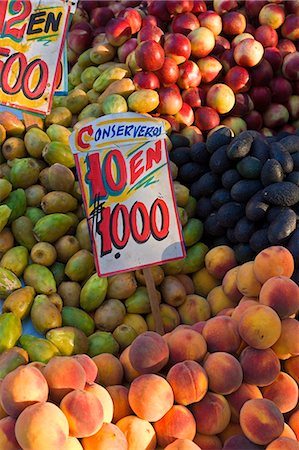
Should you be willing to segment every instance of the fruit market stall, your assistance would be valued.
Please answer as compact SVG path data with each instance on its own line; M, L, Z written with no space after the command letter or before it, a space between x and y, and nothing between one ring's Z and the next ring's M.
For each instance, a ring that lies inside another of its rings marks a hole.
M299 1L235 0L93 0L13 1L0 1L0 409L0 450L299 450L299 245L298 241L299 173Z

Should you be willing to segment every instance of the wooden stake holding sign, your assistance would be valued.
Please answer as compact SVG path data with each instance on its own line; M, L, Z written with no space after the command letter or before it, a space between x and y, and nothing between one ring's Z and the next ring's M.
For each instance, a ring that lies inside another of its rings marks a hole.
M163 325L150 266L184 258L185 252L169 166L164 127L159 120L136 113L121 113L101 117L74 130L69 140L74 155L90 233L98 276L107 276L143 268L156 328L159 333L163 334Z

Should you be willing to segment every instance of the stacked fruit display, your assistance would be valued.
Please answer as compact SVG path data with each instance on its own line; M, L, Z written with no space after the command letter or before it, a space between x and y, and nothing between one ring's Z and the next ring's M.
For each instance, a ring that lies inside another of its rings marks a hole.
M299 286L290 279L294 268L294 262L291 254L285 247L273 246L259 253L254 260L237 266L233 250L225 246L218 246L209 251L205 258L205 276L218 280L218 286L210 289L207 299L195 294L188 306L191 325L181 325L162 336L152 331L140 332L136 339L117 356L107 353L102 353L91 358L84 354L53 357L48 363L28 362L28 352L14 346L0 356L0 442L2 450L37 450L51 450L55 448L71 450L133 449L146 450L227 449L298 450L299 429L298 414L299 349L298 344L299 322L294 318L299 309Z

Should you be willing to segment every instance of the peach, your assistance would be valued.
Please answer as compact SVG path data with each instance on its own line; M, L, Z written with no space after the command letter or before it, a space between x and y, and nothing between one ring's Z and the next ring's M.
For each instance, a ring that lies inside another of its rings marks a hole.
M244 382L247 383L259 386L265 386L272 383L278 375L280 371L280 362L277 356L271 348L265 349L256 349L249 346L241 352L239 360L243 371Z
M294 432L298 441L299 441L299 411L297 408L291 415L288 420L288 424Z
M92 358L85 354L77 354L72 357L75 358L82 366L86 373L86 382L90 383L94 382L96 378L98 373L98 369L96 364L95 363Z
M267 24L259 26L256 30L255 35L255 39L259 41L263 46L264 47L276 47L276 46L278 42L278 35L276 31L269 25Z
M222 443L219 437L217 436L213 436L205 435L200 433L196 433L195 438L194 436L193 442L197 444L202 450L221 450L222 448Z
M234 250L228 246L224 245L220 245L213 248L206 253L205 258L205 266L208 272L217 279L222 280L227 271L236 266L237 266L237 263Z
M74 389L84 389L86 381L86 373L81 364L71 356L56 356L49 361L43 371L43 373L47 381L49 388L49 393L50 397L55 403L59 403L65 395Z
M134 369L141 373L156 373L160 371L166 364L169 358L169 349L167 345L163 339L158 333L152 331L148 331L139 335L130 346L129 354L129 358L132 365Z
M202 331L202 334L205 339L207 343L208 349L209 352L222 351L230 353L233 353L237 351L240 345L241 341L240 336L238 332L238 327L235 321L231 317L225 316L217 316L208 320L205 325Z
M187 36L191 44L191 55L194 57L201 58L207 56L213 49L215 45L215 38L213 32L209 29L205 27L201 26L196 29L190 32Z
M178 312L176 308L167 304L163 303L159 305L160 312L162 319L163 326L166 333L171 331L175 328L180 324L180 317ZM155 326L154 318L152 313L146 315L146 323L149 331L155 331L156 327Z
M264 283L260 292L259 299L260 303L264 305L269 306L275 310L281 319L284 319L292 315L297 313L299 309L299 288L297 284L292 280L285 276L277 276L271 278Z
M211 86L207 93L206 100L207 105L212 108L216 110L220 114L225 114L232 110L235 104L235 95L232 89L227 85L223 83L216 83Z
M239 322L240 319L243 313L250 307L258 304L258 300L254 300L254 298L250 299L248 297L243 297L237 306L235 307L233 312L232 313L231 318L237 322Z
M298 15L293 14L289 14L286 18L282 26L281 31L282 36L293 41L296 41L299 37L299 33L298 29L299 29Z
M243 40L248 39L254 39L254 36L251 34L247 32L245 32L235 36L232 40L231 44L232 48L235 48L237 44Z
M196 294L201 296L206 297L208 294L212 289L220 284L220 281L210 274L205 267L192 274L192 278L195 289Z
M245 402L251 399L256 398L262 398L262 394L260 390L257 386L245 383L242 383L238 389L232 393L226 396L228 402L231 410L231 421L235 423L239 423L239 414L242 407Z
M231 129L235 136L236 136L242 132L247 130L247 125L245 121L245 120L240 117L237 117L227 116L221 121L221 125L222 125Z
M240 387L242 382L243 376L242 368L239 362L235 357L228 353L222 352L215 352L208 355L203 364L203 368L204 368L206 372L208 377L209 389L213 392L224 395L230 394L235 391Z
M6 375L1 384L0 398L1 406L7 414L15 418L28 406L38 402L44 402L48 399L49 389L46 379L38 369L31 366L23 365L18 367Z
M238 323L238 330L241 337L247 344L257 349L265 349L271 347L279 338L281 331L281 322L277 313L271 308L264 305L258 304L250 307L242 314Z
M201 450L194 442L189 439L177 439L170 444L166 446L164 450Z
M294 356L296 357L292 357L286 360L284 364L284 369L299 385L299 356Z
M206 373L202 366L195 361L187 360L186 361L180 362L171 367L167 375L167 380L173 390L175 402L182 405L186 406L199 401L204 397L208 389L208 378Z
M192 414L185 406L181 405L174 405L162 418L154 423L154 427L156 434L158 443L161 447L165 447L177 439L188 439L192 440L196 433L196 423L194 418Z
M124 434L127 440L128 445L128 449L137 450L155 450L157 441L155 431L152 425L148 421L132 415L123 418L117 422L117 426Z
M296 441L296 436L294 432L290 426L286 423L284 423L284 429L280 436L278 437L287 437Z
M284 22L285 18L285 14L284 9L281 5L271 3L263 6L259 13L258 20L259 18L259 23L262 25L269 25L275 30L279 28Z
M285 360L293 356L299 355L299 342L298 338L299 332L299 323L296 319L292 318L288 318L281 321L281 333L278 339L272 347L274 351L281 360Z
M169 348L169 359L172 364L186 360L201 361L204 357L206 353L207 349L207 345L205 340L201 334L190 328L178 328L173 331L167 339L167 343Z
M141 373L134 369L131 363L129 356L130 348L132 346L128 346L128 347L124 349L122 353L120 355L119 360L122 366L124 377L127 382L131 382L132 381L140 375L141 375ZM119 383L113 383L116 384L121 384L121 380Z
M193 324L202 320L208 320L211 316L210 308L209 304L205 298L199 295L195 294L190 294L186 296L186 299L182 305L178 307L179 316L183 324L193 325Z
M247 401L242 407L240 413L240 424L243 432L248 439L254 443L261 445L266 445L278 437L282 433L284 426L284 419L282 414L273 401L263 398L261 399L252 399Z
M254 39L248 38L240 41L234 48L233 57L234 55L235 62L239 65L243 67L253 67L257 65L262 59L264 53L264 49L261 43Z
M240 266L237 266L227 271L222 281L222 288L224 292L229 299L236 304L239 302L242 297L242 293L239 290L237 286L237 275L239 267Z
M261 447L255 444L248 439L245 435L241 434L235 434L237 435L230 436L224 443L223 450L261 450Z
M235 302L230 299L225 293L223 289L222 285L214 287L207 296L207 301L209 305L211 311L211 315L214 316L216 315L224 309L231 308L235 307Z
M257 297L261 289L261 283L257 279L255 275L253 267L254 263L253 261L249 261L239 266L237 274L237 285L238 289L244 296L251 297Z
M92 358L96 365L98 369L98 373L97 377L95 381L101 385L106 386L116 384L121 384L123 377L124 372L123 367L119 359L115 356L109 353L104 353L97 355Z
M244 32L246 27L246 20L245 16L238 11L230 11L232 12L227 12L222 16L223 30L224 34L231 36L238 35Z
M8 415L4 409L1 404L1 385L3 380L0 379L0 419L4 418L4 417L8 416Z
M290 278L294 271L294 260L292 255L290 251L286 248L282 246L271 246L258 253L254 260L254 270L256 277L262 284L270 278L276 276L286 276Z
M213 435L221 433L226 428L230 421L231 413L229 405L226 399L223 395L210 392L207 392L204 398L200 401L191 405L190 409L194 416L196 422L196 426L197 432L208 435Z
M83 450L83 448L80 442L77 438L70 436L69 436L64 446L63 446L61 450Z
M298 401L298 386L295 380L291 376L284 372L280 372L274 381L270 384L262 388L263 397L273 401L283 414L290 411L297 405Z
M204 58L200 58L197 62L197 64L200 70L201 76L201 82L204 83L208 83L214 81L218 78L220 73L222 69L222 65L221 64L215 57L211 56L207 56Z
M209 10L200 14L198 17L201 26L210 29L213 33L215 37L219 35L221 33L222 29L222 21L221 16L214 11L210 10Z
M128 450L128 445L126 437L119 427L114 424L110 423L103 423L103 424L99 431L93 435L88 437L83 438L81 442L84 450L106 450L110 449L117 450Z
M103 422L108 423L112 421L114 410L113 401L107 389L106 389L102 386L96 383L86 383L84 390L93 394L98 398L102 405L103 409Z
M69 427L67 419L59 407L52 403L48 402L41 402L29 406L22 411L17 420L15 426L15 435L18 442L21 447L27 450L46 450L61 449L65 444L69 435Z
M161 376L154 374L144 374L135 379L130 385L128 398L130 406L136 415L140 418L150 422L154 422L162 418L173 405L174 399L174 395L170 384Z
M227 426L219 435L220 438L223 443L224 443L231 437L236 435L243 434L239 423L235 423L231 421Z
M299 442L293 440L293 439L286 437L278 437L278 438L272 441L266 448L266 450L299 450Z
M81 438L90 436L96 433L101 427L103 423L104 413L102 403L96 395L88 391L77 389L75 389L64 396L60 404L60 408L68 420L69 426L69 435L74 437Z
M4 450L19 450L20 446L17 441L15 435L15 425L16 421L17 420L12 417L5 417L0 420L0 448Z
M128 398L128 393L129 391L127 387L122 385L114 385L112 386L107 386L107 390L109 393L113 403L113 415L112 422L115 423L124 417L133 414L133 412L130 406Z

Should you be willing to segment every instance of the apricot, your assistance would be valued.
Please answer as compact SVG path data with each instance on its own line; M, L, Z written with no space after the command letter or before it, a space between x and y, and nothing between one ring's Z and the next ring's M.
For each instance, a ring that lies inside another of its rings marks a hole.
M112 386L107 386L107 390L109 393L113 403L113 415L112 422L115 423L122 418L129 415L134 414L130 406L128 398L128 393L129 391L127 387L122 385L114 385Z
M278 437L278 438L272 441L266 448L266 450L299 450L299 442L287 437Z
M254 443L261 445L266 445L278 437L282 433L284 426L284 417L273 401L263 398L261 399L251 399L244 403L240 412L240 424L243 432L248 439Z
M223 289L222 285L218 286L217 286L210 291L207 297L207 301L209 305L211 312L211 316L215 316L220 312L225 309L229 308L233 308L235 306L235 302L230 299L225 293Z
M150 422L154 422L162 418L173 405L174 401L174 395L171 386L164 378L159 375L153 374L144 374L135 379L130 385L128 398L130 406L136 415L140 418Z
M209 304L205 298L196 294L190 294L186 296L186 299L182 305L178 307L179 316L181 320L181 323L186 324L192 325L197 322L203 320L208 320L211 316L211 312Z
M169 358L169 349L162 336L155 332L151 331L148 331L139 335L130 346L129 355L130 362L134 369L141 373L157 373L165 366Z
M271 308L264 305L258 304L250 307L244 312L240 318L238 325L238 330L241 338L249 345L258 349L265 349L271 347L279 339L281 332L281 322L277 313Z
M46 379L38 369L31 366L23 365L18 367L6 375L1 383L0 398L0 402L2 407L7 414L15 418L28 406L38 402L44 402L47 400L49 391L48 385Z
M172 366L169 371L166 378L173 390L175 402L186 406L199 401L204 397L208 389L208 378L206 373L202 366L195 361L187 360L178 363Z
M196 423L194 418L192 414L185 406L181 405L174 405L162 418L154 423L154 427L156 434L158 443L161 447L165 447L177 439L188 439L192 440L196 433Z
M212 289L220 284L220 281L209 273L205 267L203 267L203 268L192 274L192 280L194 285L195 291L196 294L201 296L206 297L208 294Z
M260 292L259 299L260 303L264 305L269 306L275 310L281 319L284 319L292 315L297 313L299 309L299 288L297 284L292 280L285 276L277 276L269 279L264 283Z
M194 436L193 442L197 444L202 450L221 450L222 448L222 443L219 437L217 436L213 436L205 435L200 433L196 433L195 438Z
M274 351L270 348L266 349L257 349L247 346L241 353L239 359L243 372L244 382L247 383L258 386L265 386L272 383L279 374L280 370L280 362L277 356Z
M208 355L205 360L203 364L203 368L204 368L208 377L209 389L213 392L224 395L230 394L235 391L239 388L242 382L243 376L242 368L238 360L232 355L228 353L222 352L215 352Z
M183 361L188 360L201 361L204 357L207 351L207 345L205 340L201 334L190 328L177 327L169 336L167 339L167 343L169 348L169 359L172 364Z
M70 356L58 356L51 359L43 370L44 377L46 378L49 388L49 393L50 397L55 403L59 403L65 395L74 389L84 389L86 381L86 373L83 367L77 360Z
M168 333L175 329L180 323L180 316L177 309L174 307L163 303L159 305L159 307L161 316L164 329L164 332ZM148 330L153 331L156 329L155 324L154 317L152 313L146 315L146 322L148 329Z
M86 383L84 390L93 394L98 398L102 405L103 409L103 422L108 423L112 422L113 414L113 410L114 408L113 401L107 389L106 389L102 386L96 383Z
M298 338L299 332L299 323L296 319L292 318L288 318L281 321L281 333L277 341L272 346L272 348L277 355L281 360L285 360L293 356L299 355L299 342Z
M240 345L241 341L236 322L231 319L233 318L226 316L217 316L209 319L206 323L202 331L202 334L205 339L207 343L209 353L210 352L221 351L229 353L235 353L238 349Z
M221 245L213 248L206 253L205 258L205 266L208 272L217 279L222 280L227 271L236 266L237 266L237 262L234 250L230 247L225 245Z
M52 403L48 402L41 402L31 405L24 409L17 419L15 426L15 435L18 442L21 447L27 450L46 450L61 449L66 443L69 433L69 425L66 417L59 407Z
M294 356L296 357L292 357L286 360L284 364L284 369L297 383L299 386L299 356Z
M222 281L222 287L224 292L228 298L236 304L238 304L238 303L242 297L242 293L239 290L237 284L237 274L240 266L236 266L226 272Z
M255 385L246 383L242 383L238 389L230 394L225 396L228 402L231 410L231 421L235 423L239 423L239 414L242 407L244 403L248 400L255 398L263 398L262 394L259 388Z
M98 373L98 369L97 366L91 357L90 357L86 354L77 354L72 356L82 365L82 366L86 373L86 383L90 383L94 382L96 378Z
M19 450L20 446L17 441L15 435L15 425L16 421L17 420L12 417L8 416L9 417L5 417L0 420L0 448L4 450Z
M93 435L88 437L83 438L81 442L84 450L106 450L110 449L117 450L128 450L128 445L127 440L124 434L119 427L114 424L110 423L103 423L103 424L99 431Z
M297 409L291 414L288 420L288 424L294 432L298 441L299 441L299 410Z
M298 386L295 380L291 376L284 372L280 372L274 381L270 384L262 388L263 397L273 401L283 414L294 409L298 402Z
M293 257L291 253L286 247L280 246L271 246L258 253L254 260L254 264L253 268L257 279L263 284L270 278L276 276L285 276L290 278L294 271L294 261Z
M117 384L121 384L123 377L123 367L119 359L115 356L109 353L104 353L97 355L92 358L96 365L98 369L98 374L95 381L99 384L103 385L104 387L110 385Z
M201 450L192 440L186 439L177 439L174 441L166 446L164 450Z
M60 404L60 408L67 418L69 425L69 435L74 437L81 438L93 435L100 429L103 423L104 412L102 404L96 395L90 392L83 390L75 389L65 395Z
M116 423L116 425L124 434L126 438L128 445L128 449L133 450L155 450L157 442L155 430L149 421L140 418L132 415L123 418Z
M204 398L200 401L191 405L190 409L194 416L196 422L196 426L197 432L207 435L213 435L221 433L226 428L230 421L231 413L229 405L226 399L223 395L214 393L208 391Z
M253 261L249 261L239 266L237 273L237 287L240 292L245 296L250 297L256 297L259 295L262 285L258 280L255 275L254 268L253 270L254 263Z
M77 438L70 436L69 436L64 446L63 446L61 450L83 450L83 448L80 442Z

